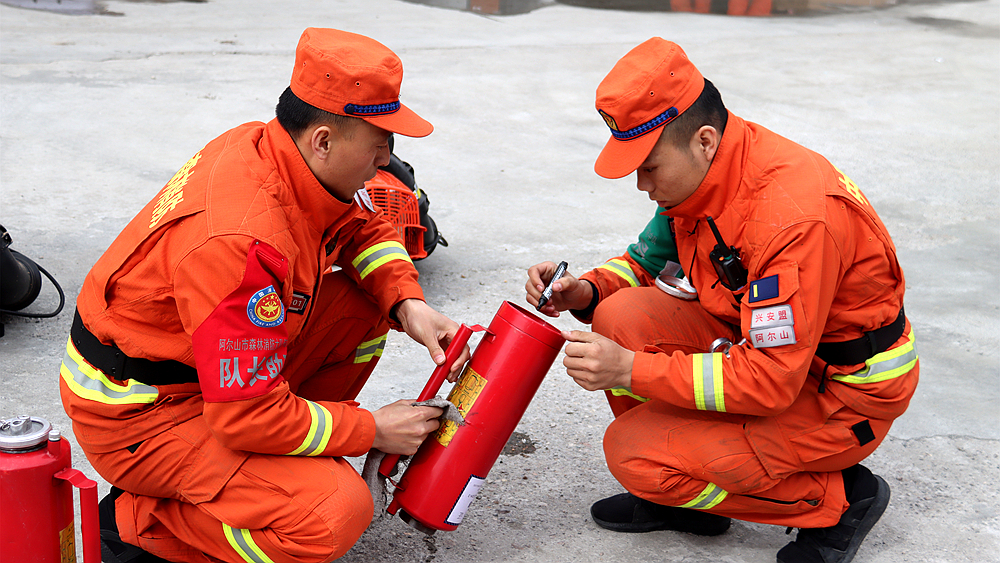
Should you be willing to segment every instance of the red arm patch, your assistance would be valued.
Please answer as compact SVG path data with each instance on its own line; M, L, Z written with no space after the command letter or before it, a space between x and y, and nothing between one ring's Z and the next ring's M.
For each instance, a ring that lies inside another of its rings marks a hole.
M205 402L224 402L248 399L266 394L282 380L281 373L287 354L287 331L284 325L286 311L277 291L287 274L288 263L275 248L256 240L249 248L245 275L240 286L224 299L195 331L192 338L192 346L202 392Z

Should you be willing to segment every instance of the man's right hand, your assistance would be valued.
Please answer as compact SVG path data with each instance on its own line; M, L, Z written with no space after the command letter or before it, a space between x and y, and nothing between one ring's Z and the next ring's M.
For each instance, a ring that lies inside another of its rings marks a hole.
M411 455L415 453L428 434L438 429L440 424L437 418L441 416L443 412L441 408L426 406L412 406L416 399L407 400L403 399L380 408L372 413L374 417L376 426L376 434L373 447L387 454Z
M560 311L585 309L590 303L593 296L593 288L590 283L582 282L567 272L553 284L552 296L539 312L551 317L558 317ZM527 295L526 300L533 306L537 306L542 293L554 274L557 267L555 263L548 261L533 266L528 269L528 281L525 286Z

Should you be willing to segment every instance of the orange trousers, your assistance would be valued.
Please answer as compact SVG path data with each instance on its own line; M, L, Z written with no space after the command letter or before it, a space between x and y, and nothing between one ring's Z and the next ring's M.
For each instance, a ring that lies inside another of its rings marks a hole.
M806 435L818 444L806 454L793 445L794 440L773 440L789 446L781 451L757 451L752 447L744 428L753 416L687 409L656 400L640 401L606 392L615 417L604 436L604 448L608 467L617 480L631 493L662 505L681 506L707 496L718 498L720 489L726 493L722 501L705 511L742 520L800 528L815 528L835 525L848 506L841 471L868 457L886 436L892 421L869 420L875 439L863 446L843 435L843 422L853 423L869 419L844 406L831 394L805 389L789 408L774 419L787 437ZM684 301L670 296L654 287L622 289L600 303L594 315L593 330L634 351L657 349L665 353L707 353L713 340L723 336L736 343L740 338L739 328L720 320L705 311L697 301ZM770 457L781 462L771 466L796 466L799 471L771 476L762 460Z
M93 467L110 483L126 491L116 502L117 523L123 540L170 561L236 563L266 561L277 563L326 562L340 557L350 549L371 522L373 509L370 491L353 467L343 458L263 455L227 450L214 437L200 414L136 445L123 444L121 449L107 453L86 452ZM341 401L354 399L374 369L379 356L366 363L353 363L356 346L386 334L389 327L378 309L343 273L325 274L320 296L302 333L288 345L288 361L282 374L294 392L307 399ZM236 463L240 466L226 479L211 478L213 467ZM185 409L191 409L190 400L200 401L200 395L184 399ZM196 504L189 503L192 498L205 500ZM87 429L74 426L78 433Z

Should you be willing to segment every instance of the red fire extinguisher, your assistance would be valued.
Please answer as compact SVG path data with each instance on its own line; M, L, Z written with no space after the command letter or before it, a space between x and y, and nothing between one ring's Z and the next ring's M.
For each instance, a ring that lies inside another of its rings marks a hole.
M488 328L462 325L446 351L447 361L435 370L418 399L427 401L437 393L450 367L474 331L487 331L448 397L466 418L463 427L448 420L423 443L399 480L387 511L395 514L415 528L431 535L436 530L450 531L457 528L522 416L565 341L560 332L548 323L511 302L504 302ZM387 478L400 456L386 456L378 472Z
M3 519L0 550L4 562L65 563L76 561L72 487L80 487L80 501L84 563L100 563L98 505L96 483L71 466L70 444L45 420L37 417L21 416L0 421L0 481L2 488L0 499L0 513Z

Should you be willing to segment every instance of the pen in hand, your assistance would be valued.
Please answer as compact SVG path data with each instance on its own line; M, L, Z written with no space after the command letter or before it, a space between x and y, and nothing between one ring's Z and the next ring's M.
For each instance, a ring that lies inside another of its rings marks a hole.
M562 260L558 265L546 288L544 289L535 310L540 311L543 306L551 299L553 291L553 286L554 282L562 277L565 273L568 267L568 263Z

